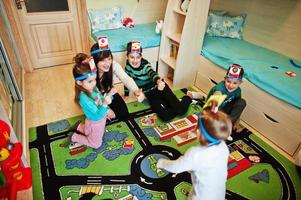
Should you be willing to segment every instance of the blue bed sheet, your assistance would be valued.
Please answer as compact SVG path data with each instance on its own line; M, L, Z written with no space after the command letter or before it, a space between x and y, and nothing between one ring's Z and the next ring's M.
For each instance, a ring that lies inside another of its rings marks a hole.
M233 63L243 66L245 73L245 78L258 87L264 90L274 96L296 107L301 108L301 62L275 52L242 40L227 38L206 36L201 50L201 54L216 64L226 69ZM295 72L298 76L292 77L285 74L289 71Z
M109 46L112 52L118 52L125 51L127 43L133 40L138 40L141 42L142 48L146 48L157 47L160 45L161 34L156 34L155 31L156 23L149 23L147 24L138 24L134 26L136 27L129 29L130 28L125 28L106 30L92 32L92 36L95 41L97 41L97 37L102 36L107 36L109 41Z

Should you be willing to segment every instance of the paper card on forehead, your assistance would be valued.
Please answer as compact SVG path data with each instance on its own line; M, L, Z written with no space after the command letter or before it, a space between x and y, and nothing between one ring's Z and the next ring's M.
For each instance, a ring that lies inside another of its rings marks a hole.
M136 41L132 41L131 52L133 52L140 53L141 47L141 46L140 42L135 40Z
M100 36L99 38L98 36L98 41L99 49L102 50L108 50L109 49L108 44L108 38L105 36Z
M228 71L227 77L232 77L236 79L238 79L241 71L241 68L239 66L233 65L230 67L229 73Z
M93 57L91 57L90 56L89 61L90 68L92 72L96 70L96 67Z
M216 101L217 103L217 107L218 107L222 104L225 99L226 99L227 95L218 94L215 94L211 95L209 99L208 99L203 107L204 108L205 108L211 105L211 101Z

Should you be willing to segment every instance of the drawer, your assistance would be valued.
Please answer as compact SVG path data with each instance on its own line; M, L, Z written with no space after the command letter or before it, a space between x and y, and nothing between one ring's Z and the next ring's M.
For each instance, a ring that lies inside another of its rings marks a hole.
M263 111L255 109L255 108L249 105L248 104L244 111L241 118L244 121L264 136L280 148L292 156L297 149L301 141L301 136L297 134L295 130L290 127L289 124L287 124L280 122L276 122L270 119L268 115L266 115Z
M292 130L295 134L301 136L301 125L300 121L301 117L301 110L290 105L265 92L246 80L241 84L243 98L245 98L249 106L253 107L256 111L260 111L263 113L273 121L277 122L280 124L285 125L288 129Z

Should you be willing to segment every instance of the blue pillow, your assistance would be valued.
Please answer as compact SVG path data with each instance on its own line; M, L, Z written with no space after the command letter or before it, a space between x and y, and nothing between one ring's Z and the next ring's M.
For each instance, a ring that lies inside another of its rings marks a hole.
M102 10L96 9L89 9L88 12L92 31L96 31L112 29L117 29L122 27L122 21L121 8L119 7L111 7L113 8L100 9Z
M208 24L206 33L210 36L214 36L225 37L242 39L243 33L243 27L245 19L246 16L241 15L239 16L231 17L233 16L223 15L223 16L213 13L209 13L208 18Z

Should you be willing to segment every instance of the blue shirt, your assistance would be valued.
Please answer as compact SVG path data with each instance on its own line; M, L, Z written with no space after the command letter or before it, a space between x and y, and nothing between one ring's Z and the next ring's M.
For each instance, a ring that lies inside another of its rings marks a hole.
M83 112L86 117L87 118L92 121L97 121L104 117L109 109L109 106L105 107L97 104L94 102L99 96L102 102L104 99L103 95L101 94L97 88L95 88L92 92L90 98L85 92L81 92L79 96L79 103L81 107Z
M207 97L207 101L209 99L211 95L213 95L216 91L220 91L223 94L227 95L226 99L224 101L221 105L220 107L221 109L225 107L226 105L232 101L237 98L241 98L241 88L239 87L235 90L233 92L229 92L226 88L225 85L225 81L221 81L221 82L214 86L210 91Z

